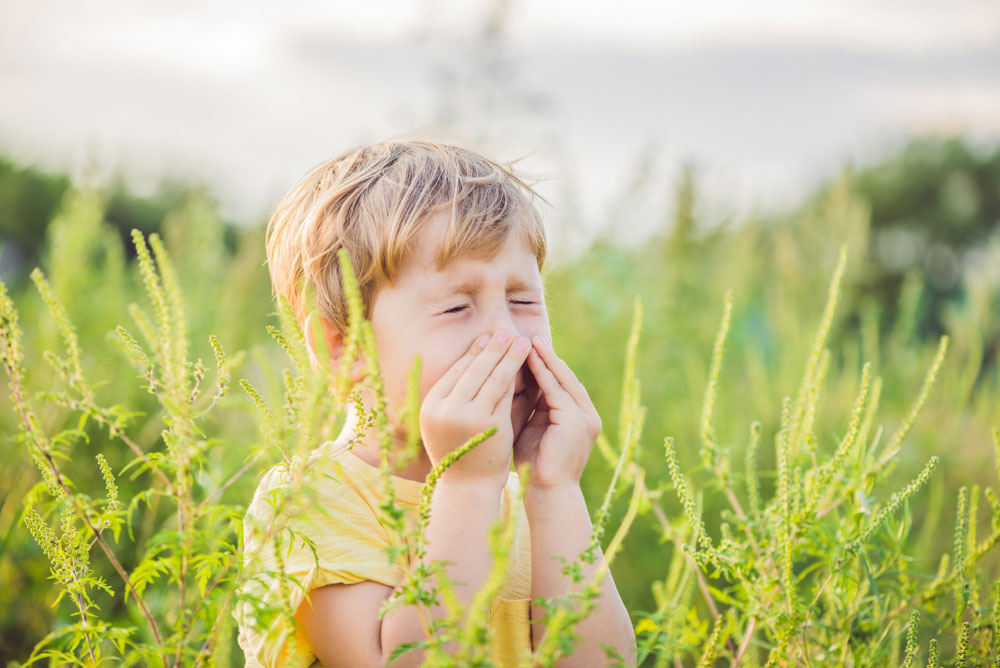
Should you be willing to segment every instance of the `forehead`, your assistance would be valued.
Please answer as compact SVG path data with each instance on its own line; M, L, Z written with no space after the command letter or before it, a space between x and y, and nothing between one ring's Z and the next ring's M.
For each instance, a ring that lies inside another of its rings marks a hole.
M412 249L402 264L396 283L416 283L431 290L447 286L452 287L457 281L470 285L477 282L503 280L513 283L541 285L537 259L516 228L506 239L503 246L491 257L469 254L453 258L442 267L438 267L438 260L447 228L448 218L443 214L438 214L428 221L420 232Z

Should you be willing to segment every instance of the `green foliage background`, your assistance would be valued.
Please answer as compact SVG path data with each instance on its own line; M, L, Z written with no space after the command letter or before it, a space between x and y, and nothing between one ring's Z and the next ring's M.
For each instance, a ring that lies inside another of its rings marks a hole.
M814 423L817 453L832 454L847 431L866 361L880 387L878 410L867 430L873 451L905 422L945 333L950 345L931 394L892 462L873 475L860 452L833 485L843 497L831 544L844 546L935 456L938 470L899 510L867 551L876 595L860 594L830 625L829 637L853 645L850 665L901 665L910 608L922 610L917 635L923 660L929 638L936 638L945 657L957 656L963 620L984 660L998 650L993 588L998 570L995 552L987 548L976 569L959 568L965 594L922 602L898 575L926 584L939 572L939 559L969 537L991 537L1000 523L1000 510L983 490L998 485L991 430L1000 424L1000 276L989 260L1000 259L1000 150L977 153L958 140L917 140L882 164L841 175L787 215L708 226L701 220L696 175L689 173L676 185L677 203L662 231L633 249L617 244L612 231L577 257L554 255L544 276L555 346L584 382L601 413L609 443L595 450L582 484L595 511L608 485L628 421L637 427L637 409L621 410L628 339L636 297L641 298L644 324L633 352L644 417L629 482L640 469L647 492L612 570L654 666L670 659L688 665L714 659L702 649L716 645L731 657L745 629L733 614L717 624L677 546L691 539L689 521L664 457L664 437L672 437L680 468L714 545L740 525L711 466L728 460L733 488L747 503L743 463L752 423L760 422L760 494L765 502L779 494L775 441L781 442L783 397L795 398L812 355L828 289L842 248L848 249L837 309L826 345L830 356ZM220 221L210 197L196 188L140 205L119 193L76 191L64 181L4 164L0 182L0 227L6 243L19 242L26 262L20 274L6 276L24 330L25 384L33 392L57 391L59 377L42 353L61 349L59 332L37 291L24 277L35 256L78 333L85 375L95 383L96 403L135 412L127 431L144 452L163 452L161 407L130 363L115 330L119 323L131 328L130 304L147 304L124 229L160 230L183 291L192 359L214 360L208 336L214 334L228 354L232 378L246 378L273 403L281 401L283 353L265 331L275 309L263 260L263 228L235 228ZM0 398L0 583L0 658L23 661L46 634L74 620L49 575L49 563L23 523L26 507L47 502L9 395ZM201 493L238 516L263 472L280 454L263 449L250 397L231 391L203 425L209 447L193 478ZM91 419L66 464L79 490L99 497L106 486L95 458L101 452L117 475L133 455ZM151 538L174 520L167 504L136 505L134 533L122 532L112 549L131 573ZM711 429L720 460L703 460L703 405L726 294L731 291L732 309ZM95 551L92 568L117 591L114 597L95 592L102 618L141 622L111 568ZM719 608L742 609L725 569L705 567L704 579ZM38 417L49 434L77 426L79 413L48 403ZM126 506L149 486L149 475L131 471L118 476L119 496ZM786 657L780 665L799 665L808 654L815 665L837 665L839 648L822 647ZM777 637L760 632L744 655L745 665L763 665ZM826 563L820 555L796 560L806 602L822 588L804 566ZM970 526L955 518L960 499L984 499ZM627 513L629 494L611 497L609 534ZM216 657L219 664L242 663L233 642ZM170 606L165 587L150 587L151 606ZM226 488L226 480L250 461L247 472ZM761 580L760 592L779 585ZM894 242L910 250L893 255ZM893 616L880 606L892 599Z

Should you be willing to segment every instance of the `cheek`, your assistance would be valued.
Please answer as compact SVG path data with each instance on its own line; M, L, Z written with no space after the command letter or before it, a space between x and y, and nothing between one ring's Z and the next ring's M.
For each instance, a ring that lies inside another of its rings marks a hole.
M409 378L415 361L414 357L421 352L408 349L392 348L384 348L379 350L381 372L387 398L400 409L405 403L409 382ZM421 383L421 400L425 393L422 381Z
M422 352L420 391L421 402L429 392L465 353L466 349L456 345L455 349L426 350Z

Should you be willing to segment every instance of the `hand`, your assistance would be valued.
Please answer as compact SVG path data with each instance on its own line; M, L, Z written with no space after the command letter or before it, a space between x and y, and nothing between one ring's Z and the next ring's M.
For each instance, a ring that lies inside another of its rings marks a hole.
M514 460L516 467L526 462L532 466L527 488L543 489L567 485L577 485L593 446L602 428L601 420L586 390L566 363L560 359L546 339L541 334L533 338L533 347L527 358L529 367L541 391L534 413L520 432L514 446Z
M433 465L475 436L494 426L498 431L453 464L442 476L442 480L495 483L500 489L505 484L512 460L513 428L511 421L511 407L516 375L532 347L527 337L516 337L508 330L499 330L491 337L484 335L432 386L422 403L420 413L420 430L425 449Z

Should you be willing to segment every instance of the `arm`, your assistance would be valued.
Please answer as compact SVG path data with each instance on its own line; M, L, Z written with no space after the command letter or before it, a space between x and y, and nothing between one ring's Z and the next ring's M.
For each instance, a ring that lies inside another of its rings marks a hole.
M601 430L601 421L585 389L570 369L553 351L547 339L538 336L528 357L529 366L541 392L534 413L515 442L515 464L528 463L531 469L525 493L525 507L531 534L533 598L549 598L580 590L569 577L561 575L563 564L556 557L572 562L589 546L592 529L590 517L578 482L594 443ZM613 646L628 664L634 665L636 658L635 636L628 614L609 571L601 582L595 610L573 629L583 640L573 655L558 665L607 665L607 658L600 644ZM536 649L543 639L545 610L540 606L532 606L532 639ZM588 583L603 566L603 554L598 550L594 564L583 564L584 583Z
M557 488L526 490L525 503L530 529L532 549L532 598L549 598L580 590L581 585L573 585L570 578L561 574L562 564L556 557L572 562L589 546L592 527L587 507L580 487L576 485ZM556 665L603 665L608 661L600 643L612 645L625 660L626 665L634 665L636 648L634 629L609 571L601 583L596 609L576 626L575 631L583 640L574 654ZM545 608L532 605L532 618L543 622L532 625L532 644L538 648L544 632ZM584 583L589 583L605 563L600 549L593 564L583 564Z
M312 650L326 668L361 668L387 665L393 650L402 643L423 640L425 635L420 613L414 606L405 606L388 613L382 620L378 616L380 606L395 590L383 584L368 581L352 585L336 584L311 590L295 616L302 626ZM427 529L427 561L446 560L454 563L448 570L458 599L467 604L484 581L491 565L491 558L486 539L489 527L500 517L500 493L456 486L442 480L435 490L432 500L430 520ZM402 655L393 665L402 668L420 665L424 658L423 650L412 650ZM441 605L422 611L428 622L447 615Z
M482 586L493 563L487 540L489 528L500 518L501 497L513 456L513 428L510 418L515 377L530 349L530 341L509 335L480 339L434 384L421 404L420 423L422 440L431 462L435 464L473 437L494 426L498 431L450 466L440 478L431 498L430 516L425 535L425 562L449 561L446 571L460 604L467 605ZM386 665L394 649L404 643L425 640L425 624L448 616L443 604L420 610L411 605L398 608L379 619L379 607L394 590L378 583L366 582L352 585L332 585L314 590L296 613L313 651L327 668L345 667L364 668ZM425 657L421 650L412 650L402 655L392 666L419 666Z

